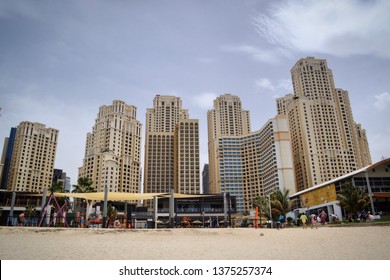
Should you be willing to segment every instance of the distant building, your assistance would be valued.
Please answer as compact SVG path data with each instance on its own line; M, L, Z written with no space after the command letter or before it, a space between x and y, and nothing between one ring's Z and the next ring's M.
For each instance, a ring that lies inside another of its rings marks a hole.
M15 141L16 129L17 128L11 128L10 135L9 137L5 138L1 160L2 170L0 173L0 189L6 189L11 161L12 153Z
M54 184L60 181L63 182L65 182L61 180L65 179L63 177L63 170L59 169L54 169L53 176L53 180L52 184Z
M59 182L63 182L62 183L64 187L65 192L71 192L72 190L70 179L70 177L67 177L65 172L62 171L64 170L58 169L54 169L53 180L53 184L55 184Z
M43 124L24 121L16 129L11 158L7 179L7 190L12 191L35 192L41 192L52 185L52 179L59 132L57 129L47 128ZM9 148L11 143L9 140L8 146Z
M277 99L277 106L278 114L288 115L289 127L291 133L292 149L297 189L299 191L343 175L370 164L371 160L366 133L354 120L347 90L337 89L334 84L332 71L328 68L326 60L309 57L298 60L291 71L294 90L294 94L289 94L284 97Z
M140 158L141 150L141 123L136 119L137 108L122 101L118 100L114 100L112 104L108 106L104 105L99 108L99 112L94 124L92 132L87 134L85 154L83 162L83 166L79 168L79 177L88 178L94 182L92 186L99 192L104 191L105 187L111 192L123 192L136 193L140 192L141 172L141 162Z

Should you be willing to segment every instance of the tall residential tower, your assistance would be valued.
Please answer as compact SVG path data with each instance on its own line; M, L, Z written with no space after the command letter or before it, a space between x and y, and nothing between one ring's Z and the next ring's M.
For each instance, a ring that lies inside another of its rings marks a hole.
M58 136L59 130L47 127L43 124L25 121L20 123L16 130L8 173L6 188L10 191L41 192L46 188L51 187L57 146Z
M238 136L246 134L250 132L250 116L249 111L242 109L241 101L239 97L231 94L224 94L215 99L213 109L208 111L208 142L209 164L209 187L210 193L221 193L220 169L218 156L219 142L219 138L226 136Z
M141 124L136 118L136 107L119 100L114 100L112 105L100 107L92 132L87 134L85 154L83 162L83 166L79 168L79 177L89 178L93 182L93 186L98 192L103 191L107 187L108 191L115 192L139 193L141 181L141 162L140 158L141 148Z
M291 70L294 92L282 98L277 99L278 114L287 114L291 133L293 158L298 191L302 190L343 175L370 164L371 160L367 139L364 129L354 122L348 92L335 87L332 72L328 67L326 60L309 57L299 60Z
M188 110L182 108L182 102L179 97L171 96L156 95L153 101L153 108L148 108L146 112L146 125L144 174L144 193L167 193L173 188L175 192L189 194L200 194L199 146L199 120L189 119Z

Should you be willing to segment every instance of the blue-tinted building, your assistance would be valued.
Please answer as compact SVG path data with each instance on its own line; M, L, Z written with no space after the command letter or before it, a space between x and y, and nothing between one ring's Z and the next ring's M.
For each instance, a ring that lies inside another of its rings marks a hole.
M3 153L3 164L4 164L3 171L1 179L1 182L0 189L6 189L8 178L11 161L12 153L14 145L16 132L16 128L11 128L10 134L9 138L5 138L4 148L3 152L5 155L5 157Z

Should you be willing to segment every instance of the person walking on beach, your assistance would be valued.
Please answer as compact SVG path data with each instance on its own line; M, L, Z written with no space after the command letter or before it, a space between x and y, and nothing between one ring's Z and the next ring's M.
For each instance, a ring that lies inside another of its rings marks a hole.
M80 212L76 212L74 223L75 228L76 227L80 227Z
M307 214L303 214L299 217L301 218L299 218L303 225L303 229L306 229L307 228L307 224L308 218L306 215Z
M372 216L369 210L366 217L366 222L369 222L373 221L373 214Z
M279 230L281 228L283 229L285 226L285 218L282 214L278 217L277 224L277 229Z
M18 225L20 226L24 226L25 216L24 212L22 212L18 217Z
M323 210L322 210L319 215L320 220L322 225L326 224L326 220L327 216L326 212Z
M316 229L318 229L317 222L317 218L315 214L311 214L311 228L312 230L315 226Z

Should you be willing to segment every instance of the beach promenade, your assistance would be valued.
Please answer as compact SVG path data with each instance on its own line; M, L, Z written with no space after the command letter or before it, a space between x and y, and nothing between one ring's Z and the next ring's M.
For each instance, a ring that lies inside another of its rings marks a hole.
M163 229L131 230L97 229L43 228L0 227L0 259L5 260L142 260L287 260L333 260L337 259L352 260L390 260L390 226L371 226L369 227L321 227L317 229L287 228L282 230L270 229L237 228L231 229Z

